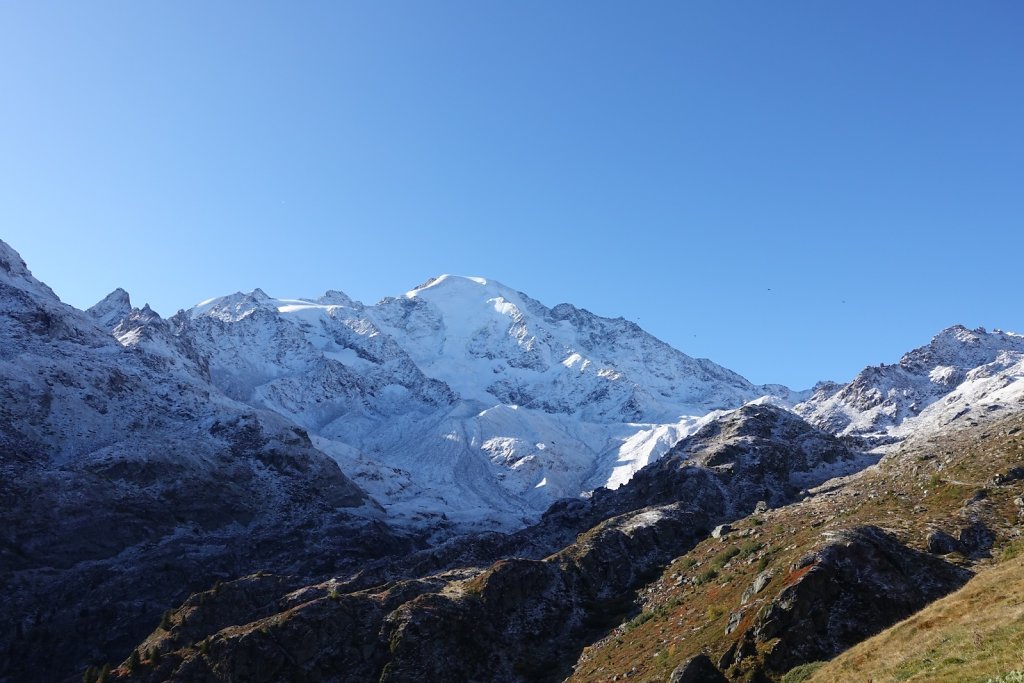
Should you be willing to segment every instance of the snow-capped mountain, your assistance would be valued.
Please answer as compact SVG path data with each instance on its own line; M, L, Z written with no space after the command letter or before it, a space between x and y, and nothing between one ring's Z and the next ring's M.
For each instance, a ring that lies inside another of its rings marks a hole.
M318 447L334 456L346 472L398 517L416 523L426 520L514 527L535 517L556 499L622 483L716 413L768 394L790 400L799 396L779 385L755 386L737 374L704 359L691 359L626 320L603 318L565 303L549 308L526 295L488 279L442 275L402 295L368 307L335 290L313 299L274 299L260 290L211 299L164 321L150 311L134 309L115 322L110 311L123 312L126 297L116 292L92 309L125 346L139 345L200 373L231 398L284 415L309 431Z
M120 627L99 629L90 640L63 638L59 657L47 648L5 648L5 661L31 677L8 673L0 662L0 680L67 680L66 662L93 657L97 647L127 648L139 630L157 621L169 600L182 599L193 585L264 568L307 575L337 561L354 565L407 547L408 541L389 531L383 510L342 472L336 461L315 448L305 431L285 416L233 400L203 378L202 365L188 358L188 346L150 309L133 309L122 292L88 313L67 306L31 274L16 251L0 241L0 585L4 586L5 617L0 620L0 641L14 643L24 631L70 634L92 631L92 614L107 609ZM116 339L96 321L109 325L115 323ZM296 553L295 547L316 548L318 552Z
M901 439L912 431L932 431L970 421L979 416L1020 409L1024 400L1024 336L1000 331L987 332L983 327L973 330L957 325L942 331L928 344L907 353L895 364L867 367L849 384L823 383L817 386L811 398L795 407L795 411L812 423L832 433L859 437L869 444L884 444Z

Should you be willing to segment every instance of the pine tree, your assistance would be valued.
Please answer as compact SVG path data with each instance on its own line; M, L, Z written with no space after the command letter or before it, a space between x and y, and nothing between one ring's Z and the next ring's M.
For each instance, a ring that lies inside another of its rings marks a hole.
M108 683L109 679L110 667L109 663L105 663L102 668L96 680L96 683Z
M137 670L141 664L139 653L137 649L133 649L129 658L128 667L129 671L133 672Z

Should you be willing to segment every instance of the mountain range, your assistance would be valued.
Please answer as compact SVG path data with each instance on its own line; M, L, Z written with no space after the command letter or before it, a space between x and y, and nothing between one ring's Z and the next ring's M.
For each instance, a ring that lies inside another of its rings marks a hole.
M806 508L831 485L850 488L925 441L1015 420L1024 402L1024 336L953 326L892 364L866 368L850 383L821 382L808 391L752 383L726 368L674 349L627 320L604 318L566 303L550 307L490 279L441 275L399 296L366 306L335 290L310 299L276 299L259 290L213 298L165 319L118 289L85 312L66 305L30 272L14 249L0 241L0 574L8 596L1 628L0 680L75 680L105 676L166 680L552 680L579 674L584 647L608 647L608 633L624 624L652 577L745 521ZM908 586L925 567L934 580L880 620L851 629L865 636L965 583L970 570L913 550L895 535L874 526L846 532L837 546L900 560ZM794 648L773 656L718 658L714 665L734 679L776 675L805 662ZM731 631L759 653L768 631L750 632L741 609ZM806 651L829 658L858 640L838 638ZM844 550L831 550L814 563L840 568ZM106 675L100 665L124 661Z

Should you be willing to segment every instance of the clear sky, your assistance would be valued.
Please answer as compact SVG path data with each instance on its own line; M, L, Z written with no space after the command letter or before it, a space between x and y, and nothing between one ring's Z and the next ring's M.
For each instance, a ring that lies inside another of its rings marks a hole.
M166 316L207 297L259 287L276 296L315 296L332 287L370 303L444 272L491 277L552 305L566 300L605 316L625 316L691 355L708 357L758 382L777 381L801 388L823 378L848 380L864 365L892 361L952 323L1024 331L1024 3L943 1L773 2L440 2L39 2L0 4L0 234L66 302L85 308L119 285Z

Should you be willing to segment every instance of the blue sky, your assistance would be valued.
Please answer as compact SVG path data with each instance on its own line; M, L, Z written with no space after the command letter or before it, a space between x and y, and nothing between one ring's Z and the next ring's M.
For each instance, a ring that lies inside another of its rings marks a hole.
M65 301L84 308L119 285L166 316L207 297L258 286L276 296L314 296L331 287L371 303L443 272L493 277L552 306L565 300L610 317L625 316L691 355L708 357L758 382L774 381L802 387L824 378L847 380L867 363L890 362L953 322L1024 331L1021 295L1024 218L1024 3L1008 2L374 2L234 3L176 2L6 3L0 7L0 234Z

